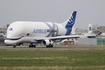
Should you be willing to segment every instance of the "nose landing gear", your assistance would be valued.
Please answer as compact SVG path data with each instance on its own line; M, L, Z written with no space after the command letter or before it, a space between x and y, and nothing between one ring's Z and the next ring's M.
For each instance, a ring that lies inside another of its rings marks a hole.
M16 48L17 45L15 44L13 44L13 48Z

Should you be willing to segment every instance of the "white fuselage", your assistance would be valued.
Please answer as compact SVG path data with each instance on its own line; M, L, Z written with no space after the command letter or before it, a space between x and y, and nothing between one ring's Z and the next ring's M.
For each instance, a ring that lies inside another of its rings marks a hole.
M54 23L48 22L31 22L17 21L19 22L15 22L11 23L7 30L7 38L4 42L7 44L15 44L27 42L35 42L35 39L38 40L36 39L49 37L64 36L66 34L66 30L64 26L61 24Z

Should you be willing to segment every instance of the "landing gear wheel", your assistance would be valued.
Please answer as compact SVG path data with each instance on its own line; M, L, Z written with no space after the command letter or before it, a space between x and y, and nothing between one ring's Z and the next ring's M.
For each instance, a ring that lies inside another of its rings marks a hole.
M50 48L53 48L53 45L49 45Z
M13 48L16 48L16 44L13 44Z
M33 48L37 47L35 46L37 45L33 45Z
M13 46L13 48L16 48L16 46Z
M29 45L29 48L31 48L31 45Z
M47 48L50 46L46 45L46 49Z
M53 45L47 45L46 48L53 48Z
M37 46L32 44L32 43L30 43L29 48L35 48Z

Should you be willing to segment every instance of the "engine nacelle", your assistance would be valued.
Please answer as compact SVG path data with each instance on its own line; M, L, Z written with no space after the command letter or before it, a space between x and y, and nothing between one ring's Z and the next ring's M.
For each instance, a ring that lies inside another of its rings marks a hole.
M53 41L51 40L45 40L44 39L43 44L47 46L49 45L53 45Z

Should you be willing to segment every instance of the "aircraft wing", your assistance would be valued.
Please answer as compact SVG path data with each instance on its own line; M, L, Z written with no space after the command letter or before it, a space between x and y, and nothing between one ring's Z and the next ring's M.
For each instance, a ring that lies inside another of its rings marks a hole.
M97 36L95 35L79 35L79 37L83 37L92 36Z
M61 40L71 38L79 38L79 36L77 35L69 35L67 36L62 36L50 37L42 38L36 39L36 41L40 41L48 39L53 41L56 40Z

